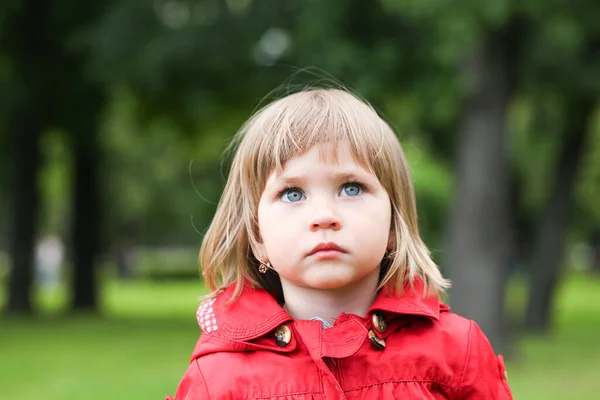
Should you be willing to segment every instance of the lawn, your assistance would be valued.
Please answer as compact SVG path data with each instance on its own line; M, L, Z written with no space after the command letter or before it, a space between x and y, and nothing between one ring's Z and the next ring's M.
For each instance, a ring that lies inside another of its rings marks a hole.
M114 399L161 399L167 393L174 393L177 383L186 368L187 360L199 333L194 316L198 296L205 290L197 283L162 284L140 283L129 284L112 282L107 285L105 291L104 317L79 317L63 318L56 312L64 298L55 292L43 293L41 301L48 311L36 320L16 319L0 319L0 386L3 397L26 400L83 399L87 400ZM598 336L600 325L600 281L574 275L566 281L560 292L556 329L550 336L535 338L520 339L518 357L508 365L510 381L516 400L591 399L600 397L600 343Z

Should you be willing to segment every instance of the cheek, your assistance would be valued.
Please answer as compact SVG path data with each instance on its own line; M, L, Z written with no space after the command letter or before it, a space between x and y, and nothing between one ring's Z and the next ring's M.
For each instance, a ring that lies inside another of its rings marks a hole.
M278 268L283 268L293 259L289 256L292 254L299 235L293 232L289 220L278 218L274 218L270 215L263 217L262 221L259 219L259 227L265 253L271 263Z
M270 247L279 244L283 241L287 240L289 235L293 235L293 229L295 225L290 214L284 212L278 205L268 204L259 204L257 215L259 232L265 246Z
M391 206L388 200L382 200L374 202L367 207L362 208L360 213L356 213L356 215L362 215L362 219L365 221L370 221L370 226L377 226L377 228L384 228L389 231L391 224L392 215Z
M391 225L392 216L391 207L389 202L382 202L376 207L372 208L372 211L363 215L360 222L362 232L361 235L364 241L369 243L373 247L386 249L389 241L392 224Z

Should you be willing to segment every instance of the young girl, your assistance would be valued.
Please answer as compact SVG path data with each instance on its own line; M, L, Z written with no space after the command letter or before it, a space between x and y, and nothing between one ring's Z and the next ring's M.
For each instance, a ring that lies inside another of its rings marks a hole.
M419 235L414 193L403 151L395 134L370 106L344 90L312 89L289 95L261 109L244 125L234 141L237 148L227 183L213 221L203 241L200 257L204 277L213 294L200 307L196 316L203 332L192 354L190 364L176 392L175 400L232 399L277 399L282 400L345 399L512 399L502 358L496 357L486 337L475 323L449 312L449 307L437 299L449 285L436 267Z

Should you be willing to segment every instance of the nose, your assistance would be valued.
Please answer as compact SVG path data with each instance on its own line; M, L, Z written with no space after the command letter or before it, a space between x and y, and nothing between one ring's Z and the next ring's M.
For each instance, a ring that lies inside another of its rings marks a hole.
M315 212L309 223L311 231L316 231L320 229L326 229L339 230L342 226L342 222L331 207L326 205L321 205Z

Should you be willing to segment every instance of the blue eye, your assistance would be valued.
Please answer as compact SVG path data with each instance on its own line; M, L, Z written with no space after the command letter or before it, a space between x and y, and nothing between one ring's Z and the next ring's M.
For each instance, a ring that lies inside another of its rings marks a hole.
M304 196L302 192L298 189L297 189L291 188L293 189L288 189L283 192L282 192L281 196L280 196L283 201L288 202L292 202L290 203L297 202L303 200Z
M345 185L344 183L342 190L342 194L350 197L354 197L357 196L362 193L363 189L363 188L360 184L356 183L346 183Z

